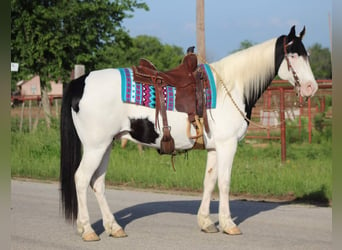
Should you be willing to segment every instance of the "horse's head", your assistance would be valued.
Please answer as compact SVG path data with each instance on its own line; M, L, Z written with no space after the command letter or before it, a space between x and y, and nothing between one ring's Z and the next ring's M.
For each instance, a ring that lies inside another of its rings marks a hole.
M300 33L299 38L296 34L295 30L295 26L293 26L290 31L290 33L286 36L281 37L282 41L282 47L283 59L281 63L278 71L278 75L281 79L289 81L295 88L297 93L304 97L310 97L314 95L318 88L318 86L311 69L309 61L309 56L302 42L302 39L305 33L305 26Z

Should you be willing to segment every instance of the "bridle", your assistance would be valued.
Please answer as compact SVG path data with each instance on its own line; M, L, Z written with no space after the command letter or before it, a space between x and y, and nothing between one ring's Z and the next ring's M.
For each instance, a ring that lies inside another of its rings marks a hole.
M235 101L230 91L225 84L222 77L220 75L213 67L210 67L212 71L216 74L219 83L221 83L226 93L231 100L233 104L244 119L250 124L252 124L257 127L263 129L269 129L273 126L266 126L260 125L257 123L249 119L246 115L239 107ZM288 57L289 57L287 51L287 46L291 45L293 43L286 44L286 37L285 35L283 41L284 57L285 57L287 62L288 70L291 70L293 77L295 81L295 91L297 96L299 96L300 86L300 81L296 72L292 66L290 61ZM200 59L203 62L208 64L205 59L202 58L198 55L197 55ZM284 121L281 122L285 122L285 119Z
M293 77L295 81L295 91L297 96L299 96L300 86L300 82L298 76L296 72L292 66L290 60L289 61L289 56L287 52L287 46L288 46L292 43L286 44L286 36L284 36L283 43L284 52L284 56L286 60L288 68L292 73Z

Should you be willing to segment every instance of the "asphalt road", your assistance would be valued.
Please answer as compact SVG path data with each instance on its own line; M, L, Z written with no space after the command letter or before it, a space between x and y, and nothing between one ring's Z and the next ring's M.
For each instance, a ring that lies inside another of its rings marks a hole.
M116 239L107 236L103 228L100 212L94 196L89 189L88 201L90 216L95 230L101 237L100 241L87 243L83 241L76 231L76 227L65 222L60 212L58 183L36 183L12 180L11 185L11 249L45 249L139 249L178 249L291 249L332 249L332 208L305 205L231 200L232 216L243 233L239 236L230 236L222 233L206 234L200 231L197 225L196 215L200 202L201 197L134 191L107 189L106 196L118 223L123 226L128 236L127 238ZM213 200L211 208L213 221L218 221L218 202Z

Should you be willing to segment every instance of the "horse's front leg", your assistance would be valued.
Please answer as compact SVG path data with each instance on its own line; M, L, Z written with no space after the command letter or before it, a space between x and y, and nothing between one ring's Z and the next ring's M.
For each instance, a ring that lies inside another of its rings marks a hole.
M209 233L214 233L219 232L217 228L210 218L210 206L211 196L216 184L217 178L216 152L215 150L208 150L207 159L207 163L205 173L204 181L203 185L204 185L203 195L200 207L197 216L198 224L202 231Z
M220 226L224 233L232 235L238 235L242 233L233 221L231 217L229 203L229 195L231 174L232 166L237 147L237 139L231 139L223 142L218 142L216 146L217 154L218 181L219 193L219 222Z
M111 149L111 144L107 149L103 157L100 167L96 171L93 176L90 184L94 192L100 208L102 215L103 221L103 225L107 234L116 238L126 237L127 235L122 228L116 221L110 209L105 196L105 177L110 155Z

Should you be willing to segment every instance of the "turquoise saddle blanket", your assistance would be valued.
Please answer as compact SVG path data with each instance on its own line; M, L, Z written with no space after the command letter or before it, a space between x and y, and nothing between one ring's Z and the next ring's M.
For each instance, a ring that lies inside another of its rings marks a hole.
M155 108L156 103L156 99L155 88L151 85L140 83L135 82L133 79L133 72L131 68L119 68L121 76L121 97L123 102L128 103L145 106L151 108ZM216 87L214 79L213 74L208 64L202 64L198 66L203 69L204 75L209 82L210 88L205 88L204 92L206 101L206 108L211 109L216 108ZM163 90L164 99L166 104L166 109L170 111L175 111L176 92L176 88L171 86L165 86Z

